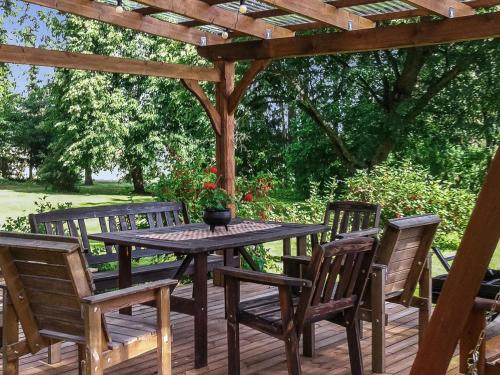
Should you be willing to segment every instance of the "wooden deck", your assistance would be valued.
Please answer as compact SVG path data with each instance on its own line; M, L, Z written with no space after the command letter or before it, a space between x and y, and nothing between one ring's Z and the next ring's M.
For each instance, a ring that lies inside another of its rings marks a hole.
M227 374L226 332L224 316L223 289L212 285L209 280L208 298L209 302L209 367L203 371L193 371L193 318L181 314L173 313L173 374L182 374L193 375L202 373L213 374ZM416 353L418 340L416 326L418 320L416 310L394 305L388 305L390 322L387 332L387 374L408 374ZM286 368L284 348L281 342L268 336L242 326L241 331L241 366L243 374L287 374ZM318 325L316 336L318 354L313 358L302 358L303 374L350 374L346 337L343 328L327 323L322 323ZM46 364L46 350L34 356L27 356L21 359L21 375L42 375L77 374L77 359L76 345L69 343L64 343L62 351L62 362L56 365ZM151 353L122 364L109 370L106 374L122 375L135 374L147 375L156 373L155 360L155 353ZM362 345L366 373L371 374L371 329L369 324L364 324ZM272 292L272 288L246 284L242 284L242 299L249 298L268 292ZM133 313L153 316L153 309L146 307L138 307ZM191 292L191 286L182 286L174 294L189 296ZM450 368L449 374L458 374L456 356Z

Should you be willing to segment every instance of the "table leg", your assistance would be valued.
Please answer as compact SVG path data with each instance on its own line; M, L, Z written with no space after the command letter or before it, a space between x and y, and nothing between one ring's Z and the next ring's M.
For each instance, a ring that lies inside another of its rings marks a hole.
M300 236L302 237L297 237L297 255L299 256L303 256L307 255L307 238L304 236Z
M291 239L289 238L287 238L283 240L283 255L286 256L290 256L291 254Z
M193 294L194 304L195 305L194 314L195 354L195 369L199 369L207 366L208 338L208 332L207 295L207 265L208 253L201 253L194 256Z
M118 245L118 266L119 270L118 285L119 289L123 289L132 286L132 270L131 247L124 245ZM120 314L132 315L132 307L128 307L120 310Z
M315 353L315 323L309 323L304 326L303 331L303 353L305 357L313 357ZM318 234L311 234L311 241L313 252L318 243ZM306 253L306 247L304 243L302 248L298 248L298 251L303 251L303 255L307 254ZM305 242L305 236L303 241Z

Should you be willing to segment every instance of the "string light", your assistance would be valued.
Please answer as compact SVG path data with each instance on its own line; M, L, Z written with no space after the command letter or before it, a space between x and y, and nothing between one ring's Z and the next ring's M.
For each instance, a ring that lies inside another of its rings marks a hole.
M245 4L246 0L240 0L239 12L243 14L247 12L248 10L247 6Z
M123 13L124 11L123 4L123 0L117 0L116 12L119 13Z
M221 34L221 37L224 39L228 39L229 37L229 33L227 31L223 31Z

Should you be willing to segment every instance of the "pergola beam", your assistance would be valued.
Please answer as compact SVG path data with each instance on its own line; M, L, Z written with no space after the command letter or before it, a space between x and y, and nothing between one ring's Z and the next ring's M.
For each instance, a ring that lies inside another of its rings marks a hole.
M233 30L263 39L290 37L294 37L294 32L285 28L272 25L264 21L218 7L210 5L200 0L184 0L180 1L160 0L135 0L140 3L164 11L171 12L201 21L206 23L224 27L229 30Z
M409 4L428 10L433 13L442 16L450 18L457 17L467 16L472 15L475 13L472 7L459 1L455 0L404 0Z
M341 9L339 9L320 0L260 0L263 2L283 10L302 15L317 21L323 22L331 26L334 26L346 30L355 30L375 27L375 23L363 17L358 16Z
M223 46L217 46L198 48L199 55L213 61L222 60L238 61L243 60L266 59L274 59L290 57L360 52L398 48L405 48L487 38L500 36L500 12L495 12L438 21L427 21L419 23L394 26L382 27L372 30L363 30L314 35L254 42L233 43Z
M173 64L151 61L147 61L115 57L50 50L38 48L14 46L12 45L0 44L0 62L7 63L23 64L63 68L106 72L139 75L163 77L168 78L198 80L215 82L219 82L221 79L219 70L212 68L208 68L177 64Z
M206 45L221 44L228 42L222 37L185 26L161 21L152 17L142 15L136 12L130 11L126 11L122 13L116 12L115 7L94 1L86 0L23 0L23 1L57 10L63 12L72 14L118 26L127 28L157 36L159 36L186 43L196 45L203 45L202 40L206 41Z

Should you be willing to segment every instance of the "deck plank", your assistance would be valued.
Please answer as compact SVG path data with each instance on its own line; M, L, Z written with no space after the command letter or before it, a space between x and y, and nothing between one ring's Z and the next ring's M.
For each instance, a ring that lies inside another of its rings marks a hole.
M408 374L415 357L418 341L418 315L416 309L406 309L398 305L389 304L387 308L390 319L386 337L387 353L387 374ZM264 334L242 326L240 334L241 346L241 366L243 374L274 375L287 375L283 343ZM350 374L346 335L342 328L326 322L317 323L316 333L317 353L314 358L302 358L303 375L314 375L326 373L336 375ZM227 374L226 324L224 318L223 288L213 287L211 280L208 287L209 315L209 335L208 352L209 365L206 374L215 375ZM193 375L201 373L193 370L194 358L193 327L193 318L179 313L172 313L173 333L173 374ZM49 365L45 362L47 357L46 350L34 355L22 357L20 371L21 375L77 375L77 349L73 343L64 343L62 347L62 362L55 365ZM155 353L153 352L114 367L105 373L111 375L156 374ZM363 326L363 338L361 343L366 374L370 374L371 362L371 326L366 322ZM242 284L242 300L273 292L273 288L246 284ZM154 318L155 310L146 306L134 307L134 315ZM189 297L192 292L191 285L178 287L174 294ZM449 374L458 374L458 362L455 357L450 366ZM2 366L0 360L0 374Z

